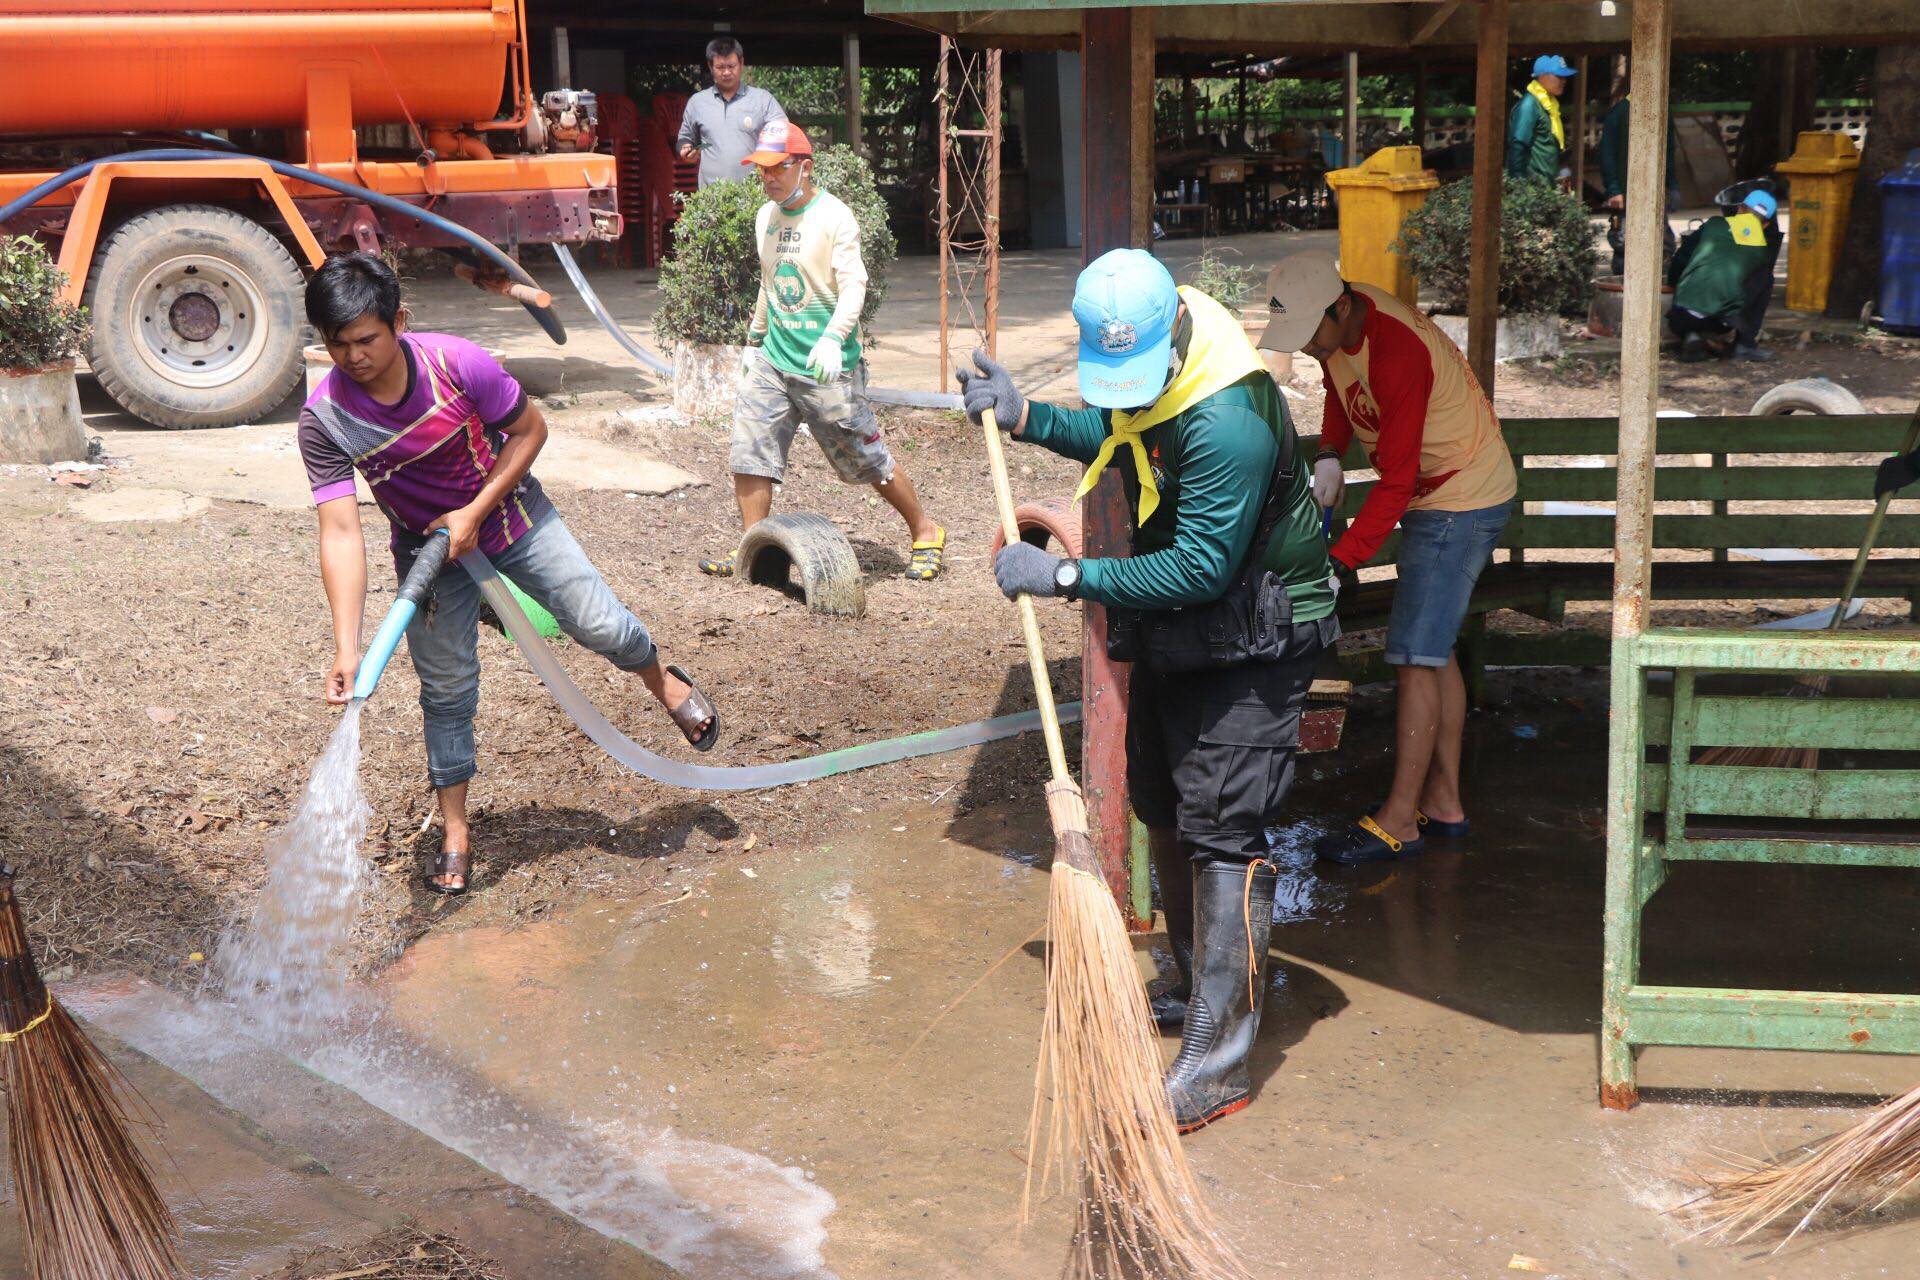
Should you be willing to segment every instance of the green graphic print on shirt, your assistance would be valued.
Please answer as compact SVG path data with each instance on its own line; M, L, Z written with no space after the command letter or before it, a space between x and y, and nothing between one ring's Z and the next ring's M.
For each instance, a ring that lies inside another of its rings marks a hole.
M824 335L841 342L845 369L851 371L862 357L857 321L864 302L867 278L861 255L858 225L850 209L829 193L821 192L798 210L790 213L769 202L760 209L755 230L763 278L749 340L762 342L766 356L776 367L794 375L809 375L808 356Z

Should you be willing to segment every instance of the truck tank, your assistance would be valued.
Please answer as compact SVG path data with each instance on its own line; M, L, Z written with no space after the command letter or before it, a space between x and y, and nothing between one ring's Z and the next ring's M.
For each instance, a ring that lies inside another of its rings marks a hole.
M344 70L350 82L352 117L357 124L415 122L455 124L492 119L500 105L508 54L518 28L513 0L149 0L100 0L78 4L39 0L0 0L0 133L69 133L93 131L298 127L307 119L309 71Z

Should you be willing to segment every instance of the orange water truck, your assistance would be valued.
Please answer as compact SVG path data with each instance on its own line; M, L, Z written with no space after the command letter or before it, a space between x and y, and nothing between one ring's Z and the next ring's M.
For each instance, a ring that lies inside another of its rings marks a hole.
M557 342L566 338L547 296L514 256L524 243L573 243L619 236L614 157L596 153L593 95L564 89L534 97L522 0L0 0L0 231L38 235L56 249L70 295L93 313L89 363L102 388L128 412L160 427L224 426L252 421L281 403L304 377L303 277L332 251L424 247L452 253L463 278L521 301ZM383 125L389 143L371 146L366 127Z

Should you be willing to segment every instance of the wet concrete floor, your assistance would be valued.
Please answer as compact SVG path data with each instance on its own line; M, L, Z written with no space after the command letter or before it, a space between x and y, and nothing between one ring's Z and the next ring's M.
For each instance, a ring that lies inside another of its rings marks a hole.
M318 1068L599 1229L621 1235L690 1276L1031 1277L1055 1274L1067 1248L1066 1205L1049 1200L1024 1231L1017 1226L1042 979L1038 948L1050 844L1036 779L1034 801L1013 811L921 807L846 816L845 828L808 847L760 849L701 873L682 873L658 904L591 907L514 932L478 929L429 936L383 980L383 1034L432 1051L437 1086L409 1081L415 1060ZM1253 1107L1187 1140L1196 1166L1258 1276L1473 1277L1532 1271L1569 1277L1869 1277L1919 1274L1920 1229L1909 1212L1800 1242L1782 1253L1696 1244L1665 1211L1686 1198L1679 1171L1704 1155L1777 1151L1852 1123L1864 1100L1912 1086L1920 1061L1882 1056L1655 1049L1642 1055L1643 1105L1622 1116L1595 1103L1601 917L1604 684L1590 677L1538 674L1494 681L1496 703L1468 727L1472 842L1381 870L1322 870L1304 852L1313 835L1365 808L1385 788L1391 704L1382 690L1362 695L1341 753L1303 762L1294 825L1281 833L1274 982L1253 1064L1259 1091ZM1682 865L1651 906L1645 967L1650 981L1897 991L1912 988L1920 901L1911 872ZM1008 767L1005 747L983 752L978 771ZM1143 971L1153 967L1157 937L1139 939ZM935 1025L935 1014L1012 953ZM459 1096L476 1099L471 1122L459 1123Z

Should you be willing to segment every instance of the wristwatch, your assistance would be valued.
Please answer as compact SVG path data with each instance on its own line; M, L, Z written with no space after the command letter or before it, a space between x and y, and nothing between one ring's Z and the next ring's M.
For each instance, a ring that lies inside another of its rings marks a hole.
M1057 566L1054 573L1054 584L1057 594L1068 601L1077 600L1081 579L1081 570L1079 560L1070 558L1063 558Z

